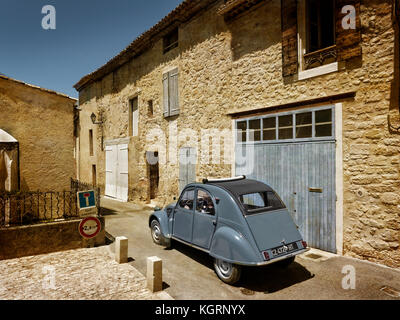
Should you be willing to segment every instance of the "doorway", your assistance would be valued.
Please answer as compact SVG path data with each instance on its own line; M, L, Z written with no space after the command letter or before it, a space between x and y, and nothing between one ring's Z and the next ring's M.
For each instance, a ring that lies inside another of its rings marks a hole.
M159 169L158 152L146 152L147 168L149 184L149 197L148 195L149 201L150 201L156 198L158 193L159 181Z

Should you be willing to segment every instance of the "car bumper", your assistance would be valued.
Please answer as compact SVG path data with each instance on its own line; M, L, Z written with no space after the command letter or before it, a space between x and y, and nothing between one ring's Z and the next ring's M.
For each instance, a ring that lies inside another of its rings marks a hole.
M310 248L305 248L300 250L299 250L283 256L267 261L255 264L257 265L255 266L263 266L275 263L276 262L284 260L295 256L306 252L310 250Z

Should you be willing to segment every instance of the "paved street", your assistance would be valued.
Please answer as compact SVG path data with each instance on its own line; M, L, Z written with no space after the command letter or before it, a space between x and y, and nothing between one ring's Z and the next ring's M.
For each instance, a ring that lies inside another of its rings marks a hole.
M165 292L153 294L146 288L146 280L142 274L127 264L119 264L114 261L109 246L105 246L97 248L81 249L0 261L0 300L96 300L100 299L107 300L148 300L171 299Z
M219 280L214 272L211 258L207 254L173 241L172 249L167 249L153 244L148 226L148 217L150 212L135 204L117 202L109 199L102 199L106 221L106 231L115 237L120 236L125 236L129 238L129 255L131 259L130 264L145 275L146 270L146 257L155 255L163 259L163 277L165 284L166 292L176 299L227 299L231 300L240 299L396 299L396 290L400 290L400 271L355 259L322 253L317 251L309 252L302 256L297 257L295 263L285 270L281 270L273 265L261 268L245 268L241 281L235 286L230 286L223 283ZM342 289L343 269L347 266L353 266L356 273L356 288L347 290ZM387 293L381 290L384 286L388 287ZM319 258L316 254L324 256Z

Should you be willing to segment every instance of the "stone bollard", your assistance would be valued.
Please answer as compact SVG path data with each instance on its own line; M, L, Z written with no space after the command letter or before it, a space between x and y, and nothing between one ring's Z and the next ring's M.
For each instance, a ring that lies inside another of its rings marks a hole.
M162 291L162 285L163 281L162 278L162 260L159 258L155 256L151 257L147 257L147 286L150 291L154 293L155 292Z
M121 236L123 237L116 237L115 242L115 258L116 262L120 263L120 264L129 262L128 261L128 238Z

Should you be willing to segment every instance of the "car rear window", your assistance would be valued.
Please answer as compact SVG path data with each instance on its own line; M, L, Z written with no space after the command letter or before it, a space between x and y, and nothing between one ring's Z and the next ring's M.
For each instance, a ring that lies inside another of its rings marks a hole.
M271 211L285 208L285 206L279 197L275 192L269 191L264 192L260 192L240 195L239 199L248 215L267 211Z

